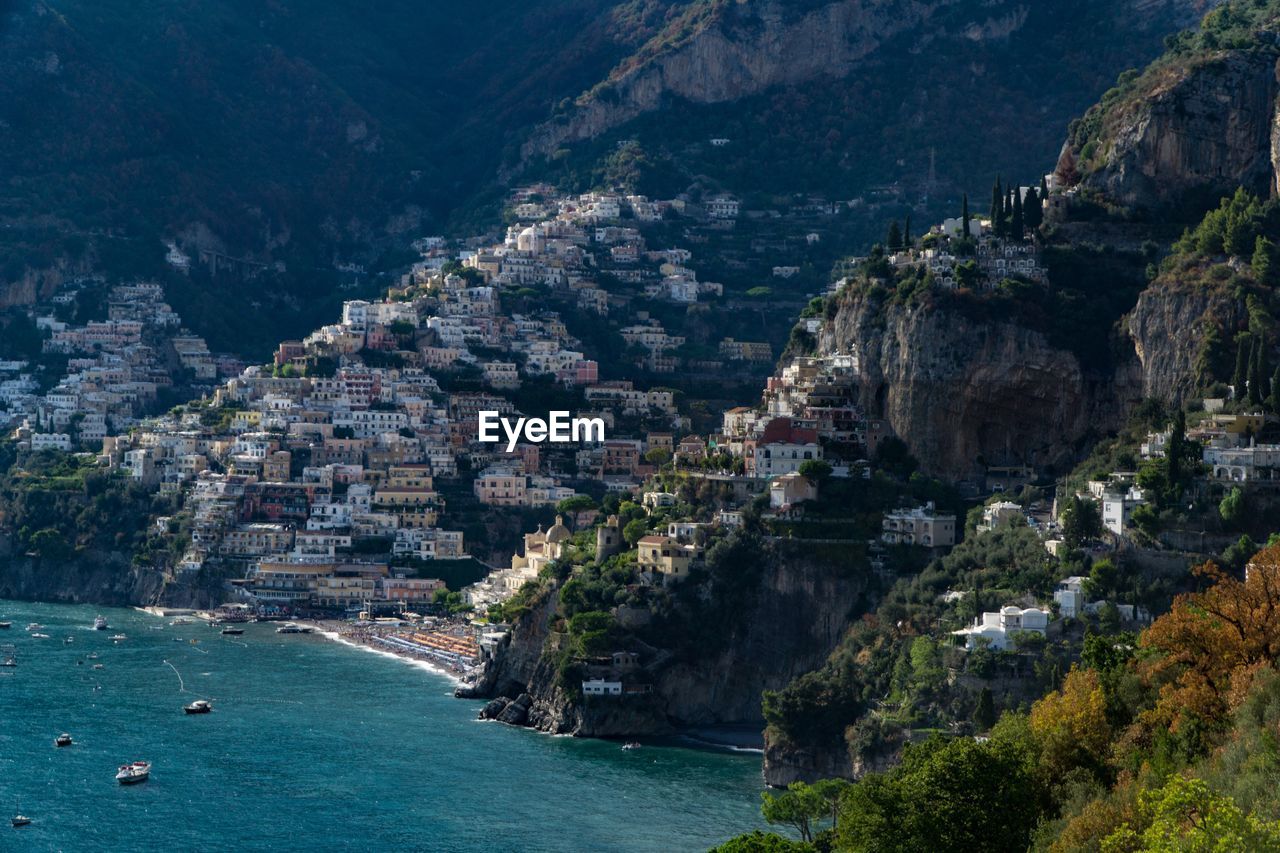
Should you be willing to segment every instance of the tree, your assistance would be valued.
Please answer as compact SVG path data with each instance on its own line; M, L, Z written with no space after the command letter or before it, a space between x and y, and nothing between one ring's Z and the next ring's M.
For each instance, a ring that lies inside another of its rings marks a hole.
M816 849L811 843L793 841L775 833L766 833L760 830L755 830L750 833L738 836L712 849L707 853L815 853Z
M823 819L830 815L830 805L825 797L811 786L803 782L795 782L788 786L786 792L776 795L763 791L761 811L764 818L768 823L789 825L796 829L804 842L813 842L813 823Z
M1069 547L1076 548L1082 542L1100 535L1102 528L1096 504L1092 501L1083 499L1078 495L1073 495L1062 515L1062 527L1064 538Z
M997 237L1003 236L1004 231L1003 226L1004 210L1003 206L1004 196L1000 178L998 175L992 190L992 198L990 211L990 215L993 232Z
M1043 213L1042 198L1035 187L1029 187L1024 202L1024 219L1026 228L1033 232L1039 228L1043 221Z
M575 495L558 502L556 509L557 513L564 515L569 515L581 511L593 510L597 508L595 501L590 497L586 495Z
M1021 195L1021 190L1017 187L1012 188L1013 202L1013 208L1011 218L1011 230L1012 236L1016 239L1020 240L1024 237L1025 227L1024 207Z
M1234 526L1242 519L1245 509L1244 492L1238 487L1233 487L1231 491L1223 498L1219 505L1219 515L1228 526Z
M1264 821L1243 811L1231 798L1213 792L1203 779L1173 774L1162 788L1142 791L1139 796L1139 817L1146 827L1140 834L1128 821L1103 841L1102 851L1238 851L1280 851L1280 823Z
M1249 335L1239 338L1234 372L1232 378L1233 398L1237 400L1244 399L1249 367L1249 357L1250 353L1247 347L1249 343Z
M1275 243L1260 234L1256 239L1251 264L1254 273L1262 283L1269 285L1275 285L1280 274L1280 268L1277 264Z
M824 460L807 460L799 466L798 471L801 475L817 483L821 483L831 476L832 470L832 466Z
M886 243L887 249L891 252L898 251L902 246L902 234L897 220L893 220L890 224L888 231Z
M962 199L962 237L966 239L971 237L970 213L967 193L964 193Z
M649 526L646 519L642 518L637 518L628 522L624 527L622 533L625 540L630 546L634 547L642 537L648 534L649 530Z
M1273 413L1280 414L1280 367L1277 367L1272 376L1270 391L1271 408Z
M1170 431L1170 437L1166 444L1167 474L1169 485L1180 494L1182 489L1183 475L1182 465L1187 454L1186 429L1186 420L1185 413L1180 407L1175 413L1173 422Z
M902 246L905 248L910 248L913 242L911 232L911 216L908 214L905 218L902 235Z
M654 447L647 451L644 457L646 461L652 464L660 466L665 464L671 460L672 456L670 449L663 447Z
M972 716L972 720L975 726L981 731L989 730L995 723L998 718L992 694L988 687L983 686L980 692L978 701Z
M1260 338L1254 338L1249 354L1247 384L1247 398L1249 403L1255 406L1260 404L1262 400L1262 386L1263 376L1261 372L1262 360L1261 352L1262 348L1262 342Z
M1112 732L1106 713L1106 700L1097 670L1073 667L1064 680L1061 689L1048 694L1033 705L1029 720L1031 730L1036 736L1041 750L1039 762L1050 778L1061 779L1078 767L1099 775L1105 773L1105 758L1109 754Z

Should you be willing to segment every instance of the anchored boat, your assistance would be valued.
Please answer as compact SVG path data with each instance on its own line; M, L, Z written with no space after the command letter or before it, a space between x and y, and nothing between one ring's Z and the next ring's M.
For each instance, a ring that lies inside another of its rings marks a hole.
M135 784L147 781L151 767L150 761L135 761L131 763L120 766L115 778L119 783L124 785Z

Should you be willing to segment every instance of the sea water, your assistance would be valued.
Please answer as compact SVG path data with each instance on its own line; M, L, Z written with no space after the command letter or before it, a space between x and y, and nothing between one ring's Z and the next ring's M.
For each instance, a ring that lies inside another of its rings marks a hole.
M14 623L0 638L16 647L17 668L0 668L0 817L0 850L209 850L636 851L699 850L759 825L760 755L652 745L626 752L615 742L558 738L474 719L481 703L452 698L452 681L419 665L311 635L278 635L270 624L247 624L244 636L224 636L206 624L179 625L132 610L0 601L0 620ZM137 759L153 762L151 779L137 786L121 786L113 779L118 765ZM201 697L215 703L210 715L185 715L182 706ZM32 817L31 826L11 829L6 809ZM53 740L63 730L74 736L74 746L55 749ZM50 639L32 638L25 626L38 621ZM111 623L107 632L90 629L98 611Z

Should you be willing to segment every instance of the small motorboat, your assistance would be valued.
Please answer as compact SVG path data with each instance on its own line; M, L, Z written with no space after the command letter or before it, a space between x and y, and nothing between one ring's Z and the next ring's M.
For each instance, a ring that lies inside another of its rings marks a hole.
M185 705L183 709L186 714L206 714L212 712L212 705L210 701L206 700L195 700L192 703Z
M6 630L11 628L13 622L5 621L0 621L0 630Z
M73 740L70 734L64 732L56 737L54 743L56 747L63 747L73 745Z
M14 828L22 827L31 824L32 819L22 814L16 814L11 819L11 823Z
M30 636L37 639L46 639L50 638L50 635L43 633L37 632L33 632Z
M223 635L240 635L244 634L244 628L227 627L222 629L220 633Z
M180 616L170 621L170 626L187 625L195 623L192 618L184 616Z
M146 761L136 761L120 766L115 777L118 782L123 785L135 784L147 781L151 767L150 763Z
M102 670L104 669L104 665L100 663L97 663L93 665L92 669L97 670Z
M118 642L122 641L127 640L127 636L123 634L117 634L109 638L113 641Z
M45 627L41 624L36 622L32 622L27 625L26 630L30 632L31 631L37 631Z
M64 639L64 644L70 644L74 642L74 638L70 636L69 636L65 638Z
M627 742L622 746L622 750L626 751L630 751L640 749L642 745L638 742Z
M101 615L97 615L93 622L93 630L107 630L109 626L107 620Z
M87 657L87 659L92 660L99 660L99 655L95 652L91 652Z

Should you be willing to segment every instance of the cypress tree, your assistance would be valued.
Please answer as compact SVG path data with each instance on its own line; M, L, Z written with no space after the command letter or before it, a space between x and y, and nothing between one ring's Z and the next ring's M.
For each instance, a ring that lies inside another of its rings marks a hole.
M1180 407L1175 414L1166 448L1168 481L1172 490L1176 493L1175 498L1181 495L1182 464L1186 451L1185 433L1186 425L1185 413Z
M1024 237L1025 225L1024 206L1021 197L1021 193L1019 188L1015 187L1013 190L1013 210L1011 220L1011 226L1012 236L1016 239L1020 240Z
M1277 367L1271 378L1271 394L1270 399L1272 412L1280 416L1280 367Z
M887 248L892 252L899 250L902 245L902 237L900 227L897 221L893 220L889 227L887 237Z
M1258 404L1265 402L1269 395L1268 380L1270 369L1267 356L1267 346L1265 338L1258 336L1255 358L1255 370L1258 388L1256 394Z
M967 238L971 237L970 214L967 193L964 193L962 203L962 237Z
M1252 405L1257 405L1261 403L1261 392L1262 376L1260 372L1262 362L1261 355L1260 339L1255 339L1250 351L1248 366L1248 385L1247 400Z
M995 236L999 237L1003 235L1003 219L1004 213L1003 206L1004 194L999 176L993 186L992 191L991 214L990 212L992 230Z
M1024 203L1024 220L1027 230L1035 232L1041 224L1043 219L1043 212L1040 195L1035 187L1029 187Z
M1047 201L1049 194L1046 178L1042 175L1040 182L1040 191L1039 195L1041 202Z
M994 725L998 718L994 705L993 696L989 688L985 686L980 691L979 698L972 719L975 726L981 731L987 731Z
M1004 218L1003 225L1005 236L1017 236L1012 233L1012 217L1014 201L1014 193L1011 185L1006 190L1005 200L1003 208L1003 212Z
M913 242L911 232L911 218L909 214L905 218L902 237L902 244L904 248L910 248Z
M1244 395L1249 361L1249 354L1246 350L1247 338L1242 338L1238 343L1235 367L1232 377L1233 399L1238 400L1242 399Z

